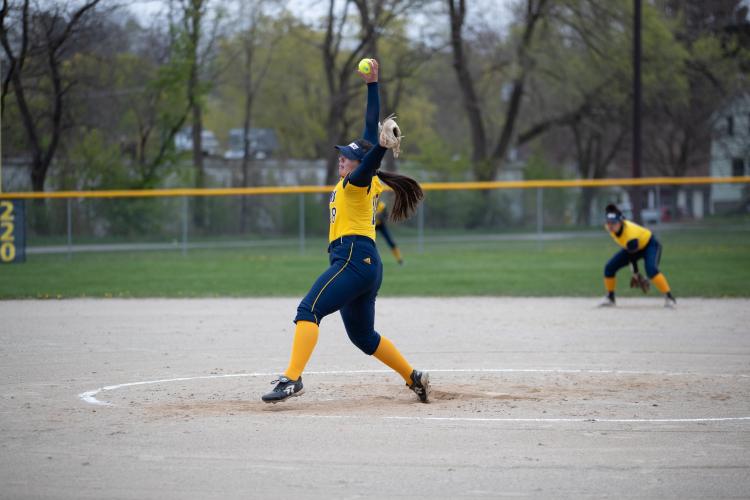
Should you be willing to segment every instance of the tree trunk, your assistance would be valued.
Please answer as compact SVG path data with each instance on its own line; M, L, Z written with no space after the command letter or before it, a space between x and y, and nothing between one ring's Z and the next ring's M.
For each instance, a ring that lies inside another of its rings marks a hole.
M517 60L520 67L520 73L513 83L513 88L510 101L505 114L505 119L498 143L492 154L492 160L487 174L490 180L494 179L505 161L514 133L515 127L520 111L527 77L531 70L532 63L529 54L536 26L544 14L546 0L539 0L535 8L532 0L527 0L527 9L526 22L523 36L517 52Z
M253 100L252 92L247 91L245 100L243 126L243 153L241 169L242 175L242 187L248 187L249 183L250 153L250 139L249 137L251 125L251 115ZM240 231L244 233L246 229L249 209L249 203L248 196L242 196L241 200L240 221Z
M195 188L203 188L206 186L202 146L202 111L199 104L194 104L192 111L192 129L193 151L193 163L195 171ZM194 222L197 228L203 228L206 223L206 203L204 197L198 196L195 201Z
M468 68L468 58L464 50L462 31L466 10L465 0L458 0L458 6L452 0L448 0L451 30L451 44L453 55L453 65L461 91L462 99L464 107L470 127L472 150L471 160L474 165L476 178L481 179L485 177L479 165L486 160L487 143L481 110L481 106L474 87L473 80Z
M192 112L192 128L193 164L195 172L195 188L202 188L206 186L204 168L202 144L202 105L200 101L199 50L199 45L201 38L201 27L203 0L191 0L191 6L189 11L191 51L191 64L188 85L188 97ZM200 196L195 199L194 223L197 228L203 228L206 223L206 203L205 198Z
M450 40L453 56L453 65L461 91L462 99L470 129L472 148L472 163L475 177L479 180L494 180L506 156L514 135L514 128L520 112L526 79L530 70L531 64L528 54L536 27L544 12L546 0L539 0L535 6L532 0L527 0L527 11L525 28L517 54L518 63L521 67L520 73L514 81L512 95L505 114L505 120L496 146L489 157L487 139L482 112L482 107L475 90L473 78L469 71L468 57L465 52L462 31L466 13L466 0L447 0L451 27L451 36Z

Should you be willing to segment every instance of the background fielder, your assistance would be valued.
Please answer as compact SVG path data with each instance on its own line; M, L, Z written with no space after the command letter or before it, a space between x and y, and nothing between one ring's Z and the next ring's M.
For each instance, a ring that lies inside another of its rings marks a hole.
M403 265L403 259L402 254L387 226L386 221L388 214L385 203L379 199L376 211L376 231L382 235L391 249L391 252L397 261L399 265Z
M605 228L613 239L622 249L613 256L607 263L604 270L604 282L607 294L604 300L600 305L606 307L615 305L616 274L618 270L631 264L634 278L631 282L631 286L637 281L647 292L647 288L642 283L642 278L639 273L637 261L643 259L648 277L658 290L665 295L665 307L673 307L677 304L666 278L658 269L661 256L662 248L659 242L649 229L627 220L619 209L615 205L611 204L605 208Z

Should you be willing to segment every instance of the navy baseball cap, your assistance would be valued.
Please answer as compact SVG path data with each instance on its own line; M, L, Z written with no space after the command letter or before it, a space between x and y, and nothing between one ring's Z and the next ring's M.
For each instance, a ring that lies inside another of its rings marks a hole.
M608 212L607 214L606 212L606 221L609 222L615 222L623 220L623 218L622 214L620 214L612 212Z
M353 160L361 161L364 157L366 153L369 148L365 148L363 144L358 140L354 141L347 145L336 145L335 148L339 150L340 154L346 158Z

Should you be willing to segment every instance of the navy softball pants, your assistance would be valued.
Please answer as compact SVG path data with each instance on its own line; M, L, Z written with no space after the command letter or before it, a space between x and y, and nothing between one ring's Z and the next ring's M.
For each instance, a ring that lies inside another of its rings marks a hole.
M349 338L357 347L370 356L376 351L380 341L380 336L374 329L375 299L382 282L383 272L382 263L374 241L366 236L344 236L333 241L329 247L329 258L330 266L317 280L298 306L295 322L302 320L319 324L324 317L339 310Z
M623 249L618 252L607 262L604 272L604 277L613 278L618 270L626 266L632 261L636 261L642 258L644 261L647 275L649 279L659 274L658 266L661 256L661 245L653 235L648 244L641 250L632 254Z

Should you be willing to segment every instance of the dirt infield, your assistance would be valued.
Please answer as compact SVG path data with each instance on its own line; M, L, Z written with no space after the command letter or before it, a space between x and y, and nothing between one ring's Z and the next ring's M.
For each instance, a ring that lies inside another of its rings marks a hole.
M283 404L265 405L258 399L287 361L297 299L116 300L0 301L0 498L287 498L390 497L436 498L520 496L549 497L747 498L750 480L750 300L680 300L679 310L665 310L658 299L623 299L616 310L595 309L596 299L451 298L379 299L376 329L391 338L417 368L430 370L434 388L432 404L420 404L399 378L349 343L338 315L324 320L318 345L304 377L306 394Z

